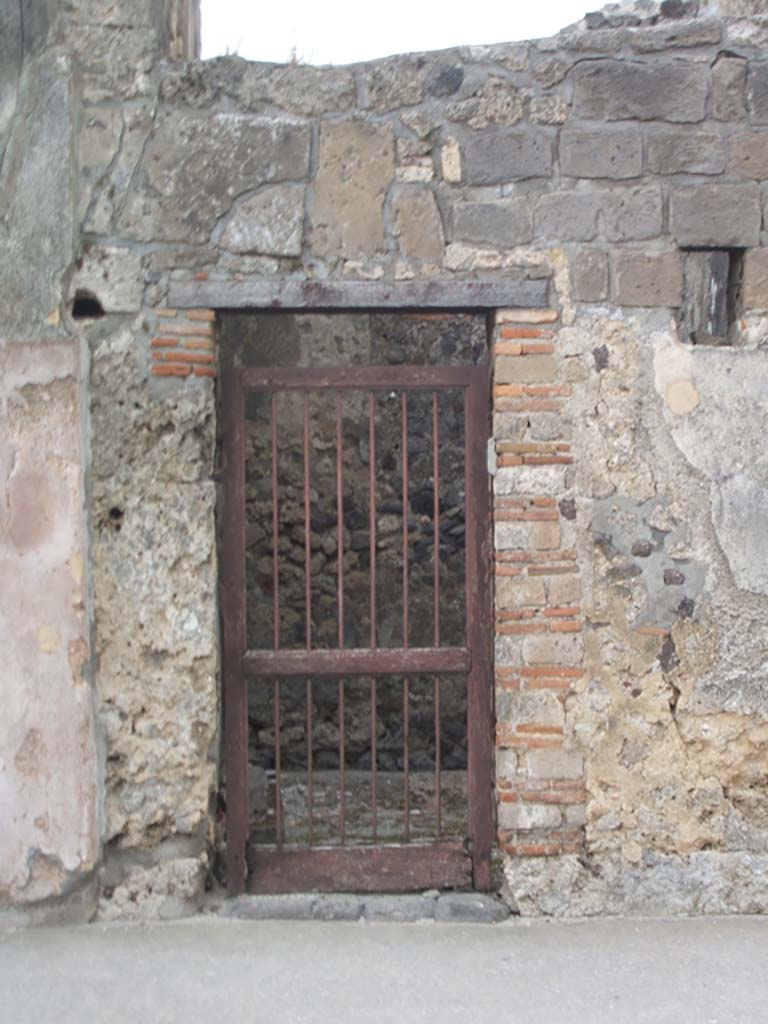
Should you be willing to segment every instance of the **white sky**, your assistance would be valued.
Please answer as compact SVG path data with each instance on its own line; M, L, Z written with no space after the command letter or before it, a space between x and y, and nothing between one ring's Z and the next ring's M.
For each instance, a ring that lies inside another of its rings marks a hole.
M300 61L315 64L342 64L406 52L435 50L458 45L484 44L545 37L580 19L586 11L601 8L603 0L513 0L442 0L368 0L296 0L260 2L253 0L202 0L202 57L207 58L228 53L254 60L282 62L290 60L293 52Z

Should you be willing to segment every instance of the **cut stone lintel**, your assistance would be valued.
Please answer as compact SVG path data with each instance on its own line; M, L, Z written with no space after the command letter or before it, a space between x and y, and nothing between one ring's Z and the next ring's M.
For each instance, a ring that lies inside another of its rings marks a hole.
M361 281L308 281L304 279L252 278L240 280L219 281L172 281L169 290L169 305L176 308L205 307L215 309L253 308L282 310L301 309L323 310L344 309L456 309L479 310L516 307L539 308L548 306L549 284L547 280L492 280L375 282Z

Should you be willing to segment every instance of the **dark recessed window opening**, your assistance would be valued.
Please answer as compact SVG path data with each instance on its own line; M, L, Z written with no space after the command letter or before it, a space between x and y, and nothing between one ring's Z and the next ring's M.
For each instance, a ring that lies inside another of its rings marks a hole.
M732 248L718 249L683 249L684 295L680 315L681 336L688 342L699 345L730 345L736 341L739 321L742 310L742 285L744 250Z
M96 296L92 293L82 289L78 289L73 300L72 311L72 317L76 320L104 318L105 313L101 303Z

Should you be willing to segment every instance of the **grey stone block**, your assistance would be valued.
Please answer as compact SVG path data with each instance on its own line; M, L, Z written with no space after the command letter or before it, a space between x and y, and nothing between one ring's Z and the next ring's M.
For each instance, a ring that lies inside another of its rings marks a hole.
M283 184L265 187L254 196L238 204L228 219L220 245L232 253L254 253L283 256L297 256L301 251L304 210L304 186L300 184Z
M529 108L529 119L532 124L546 124L555 125L564 123L568 119L569 106L564 97L557 95L531 97Z
M575 299L582 302L597 302L604 301L608 294L608 261L605 253L597 251L581 250L574 257L571 268L572 285Z
M707 68L669 63L629 63L610 59L579 64L574 72L575 86L574 98L575 110L578 115L598 120L665 120L677 123L698 122L704 118L708 91Z
M747 62L744 58L722 55L717 59L712 70L712 116L718 121L731 122L743 119L746 113L746 96Z
M560 138L560 158L561 172L565 175L588 178L613 178L617 179L638 177L642 172L642 147L640 134L632 129L622 130L577 130L562 131Z
M672 189L670 200L671 234L681 246L707 246L718 247L739 246L752 247L758 245L761 223L759 185L750 183L738 185L699 185Z
M254 920L309 920L313 918L318 895L311 893L300 893L298 894L263 895L243 895L224 902L218 912L219 917Z
M374 895L362 897L362 908L365 921L409 922L434 918L436 901L434 896L423 894L412 895Z
M608 239L614 241L645 240L656 237L662 233L662 195L660 189L653 187L640 187L628 189L619 189L603 192L600 196L600 203L603 213L605 232Z
M647 149L648 169L654 173L662 175L671 175L683 173L702 174L721 174L725 169L726 160L725 147L722 137L713 132L688 132L677 129L650 132L647 137Z
M744 304L747 309L768 309L768 249L756 249L749 251L745 254L744 272Z
M318 894L311 914L314 919L326 921L352 921L357 920L362 916L363 908L362 900L359 896L351 894Z
M233 63L235 82L223 84L222 93L231 95L239 93L246 108L253 110L278 109L302 116L317 116L332 110L339 113L354 109L358 105L354 76L348 67L318 67L296 63L280 65L245 62L238 58L229 58ZM182 96L176 101L183 104L189 102L186 96ZM241 75L243 83L238 87L237 80ZM225 67L220 57L216 65Z
M566 61L546 52L541 54L533 53L531 60L531 72L534 78L545 88L551 88L561 82L571 69L571 65Z
M88 103L97 103L118 97L133 98L148 91L145 69L167 52L162 43L158 46L161 34L132 18L137 5L131 4L131 18L125 18L118 32L110 16L102 6L102 13L92 19L81 16L70 18L67 28L61 23L58 44L66 48L78 62L83 99ZM25 2L25 8L35 6Z
M697 47L718 44L722 33L721 23L717 20L687 19L683 21L663 22L656 26L637 30L628 34L631 48L639 53L647 53L670 49Z
M731 159L729 169L731 173L737 176L750 178L761 181L768 178L768 132L752 132L738 134L731 137Z
M754 61L749 64L747 80L747 101L751 121L756 124L768 124L768 61Z
M585 34L577 24L565 29L558 33L558 41L563 49L568 51L569 55L582 53L599 54L617 54L622 48L624 44L624 34L613 29L623 27L612 19L605 19L604 28L595 28Z
M682 296L682 272L679 252L646 253L634 251L623 251L614 254L612 262L613 301L620 306L676 307L680 305Z
M10 139L9 150L3 165L3 196L2 233L3 273L0 282L0 331L8 337L28 339L52 334L50 317L61 301L61 275L73 257L75 184L72 160L72 132L76 122L70 78L73 72L69 61L40 58L38 63L27 70L27 84L23 92L23 113L3 115L3 133ZM0 105L5 107L5 96Z
M3 3L0 18L4 30L0 33L0 95L3 99L0 103L0 163L1 165L16 110L23 56L24 24L21 5L13 3Z
M518 179L548 177L552 170L552 146L549 137L542 132L529 132L518 130L495 128L470 135L464 146L464 164L465 180L471 185L494 184Z
M390 125L348 120L321 122L318 149L318 167L309 211L311 227L311 244L316 255L326 257L360 258L386 249L387 241L383 217L384 199L395 170L394 141Z
M372 62L365 69L369 105L376 111L383 112L405 106L412 106L421 102L424 97L427 81L431 77L430 70L423 58L417 55L407 55Z
M434 68L427 85L427 90L430 95L437 97L445 97L455 94L461 87L466 73L461 65L441 64Z
M431 264L439 264L442 259L444 247L444 235L441 217L433 192L428 188L404 186L394 189L391 195L391 206L394 222L394 233L398 240L399 247L404 256Z
M453 239L457 241L484 243L501 248L517 246L529 242L533 236L533 223L531 209L528 199L523 198L494 203L464 203L453 208Z
M215 223L231 206L233 196L268 183L300 180L309 173L310 127L278 120L235 114L179 115L174 111L163 117L146 145L136 179L140 184L136 192L128 197L117 226L126 237L144 240L203 242L207 240Z
M554 239L560 241L592 241L597 235L597 213L599 208L598 201L592 192L567 191L548 194L541 197L535 212L535 228L537 237Z
M498 923L507 919L510 915L509 907L496 897L482 893L460 893L444 893L438 898L435 909L435 919L442 922L477 923Z

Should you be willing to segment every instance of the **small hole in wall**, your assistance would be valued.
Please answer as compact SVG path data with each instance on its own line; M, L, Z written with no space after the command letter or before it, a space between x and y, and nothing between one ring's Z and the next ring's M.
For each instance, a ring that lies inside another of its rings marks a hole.
M124 515L123 510L117 507L112 507L109 511L109 525L117 532L121 531Z
M121 531L124 519L124 511L116 506L114 506L106 512L101 514L97 521L97 528L102 531L109 530L118 534Z
M683 249L684 293L679 319L681 335L686 341L698 345L733 345L738 339L738 324L742 311L742 289L744 249L724 248L720 249Z
M76 293L73 301L72 310L72 316L74 320L95 319L104 317L105 313L101 303L97 297L92 293L80 288Z

